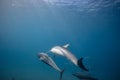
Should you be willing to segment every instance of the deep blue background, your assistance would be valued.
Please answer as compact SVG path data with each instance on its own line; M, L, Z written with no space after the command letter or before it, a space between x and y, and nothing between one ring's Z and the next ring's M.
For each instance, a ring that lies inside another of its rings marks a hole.
M99 9L101 10L91 12L87 11L78 11L70 9L74 6L53 6L48 5L41 1L41 2L40 6L35 6L30 4L21 6L22 5L14 5L13 3L11 7L11 3L13 0L7 1L9 0L4 0L6 1L1 1L0 12L0 80L9 80L13 77L17 80L55 80L59 78L59 72L58 72L50 67L43 63L38 60L37 55L40 52L46 52L56 45L64 45L68 43L70 44L69 48L68 48L73 54L77 56L77 58L84 57L85 57L84 62L85 65L89 68L90 72L91 75L96 77L100 80L119 80L119 76L120 70L119 72L120 64L119 66L120 61L119 57L120 51L120 42L119 44L120 39L119 35L120 19L120 15L119 2L117 5L105 8ZM61 69L65 68L65 72L63 76L63 80L76 80L78 79L70 75L74 72L82 71L77 67L73 65L73 64L63 57L57 56L55 59L57 64ZM52 56L51 53L50 56ZM22 4L24 3L19 3Z

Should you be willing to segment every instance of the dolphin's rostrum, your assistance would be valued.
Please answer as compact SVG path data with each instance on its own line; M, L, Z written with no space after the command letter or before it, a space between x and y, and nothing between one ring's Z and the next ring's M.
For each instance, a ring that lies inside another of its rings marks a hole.
M62 80L62 77L64 70L61 70L52 59L52 58L45 53L39 53L38 56L39 59L43 62L55 69L60 72L60 79L58 80Z

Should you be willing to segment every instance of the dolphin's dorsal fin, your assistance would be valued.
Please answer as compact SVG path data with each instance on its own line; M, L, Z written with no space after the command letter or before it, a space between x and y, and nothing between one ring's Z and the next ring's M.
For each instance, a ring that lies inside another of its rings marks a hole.
M68 44L67 44L62 47L66 48L70 45Z

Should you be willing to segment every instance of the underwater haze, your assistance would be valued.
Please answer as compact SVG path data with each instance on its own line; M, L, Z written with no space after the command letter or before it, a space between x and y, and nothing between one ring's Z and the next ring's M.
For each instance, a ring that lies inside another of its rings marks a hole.
M47 52L53 47L58 45L62 46L67 44L71 44L68 48L78 59L84 57L83 63L90 71L86 73L96 77L99 80L120 80L120 57L119 59L120 53L120 25L120 0L1 0L0 3L0 80L59 80L59 72L40 61L37 56L41 52ZM68 60L60 56L56 56L55 59L56 64L62 69L65 69L62 80L80 80L72 75L72 73L81 72L85 73L86 72L77 67ZM53 58L52 54L49 55Z

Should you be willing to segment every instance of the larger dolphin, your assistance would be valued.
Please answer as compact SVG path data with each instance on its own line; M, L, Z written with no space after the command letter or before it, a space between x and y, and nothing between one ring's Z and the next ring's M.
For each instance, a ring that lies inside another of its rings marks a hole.
M83 70L88 71L88 69L84 66L82 62L83 58L80 58L79 60L66 48L70 45L68 44L67 44L63 46L56 46L50 49L50 53L51 52L55 54L60 55L65 57L69 60L74 64L77 66L78 66Z
M72 75L80 79L85 80L99 80L96 78L92 77L92 76L81 73L73 73Z
M53 58L49 57L46 53L39 53L38 56L39 59L48 65L60 72L60 80L62 80L62 75L64 71L65 70L61 70L52 59Z

